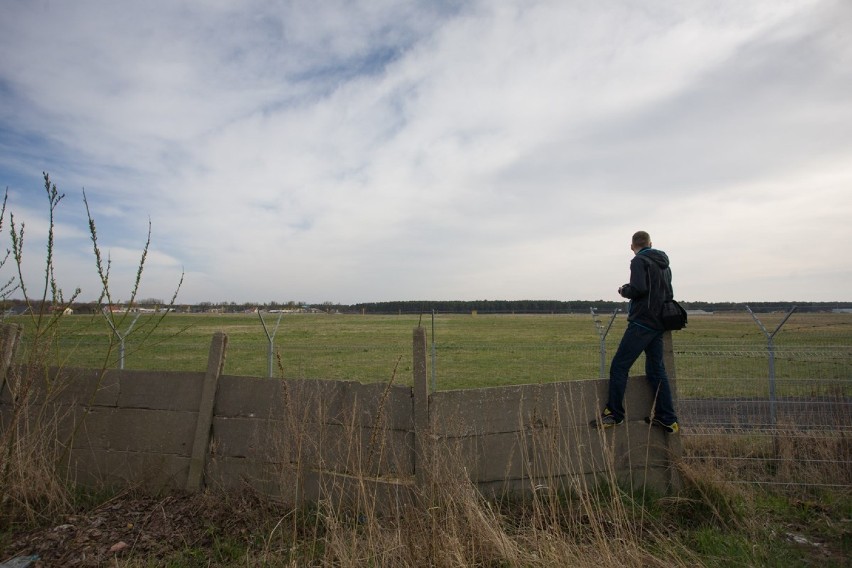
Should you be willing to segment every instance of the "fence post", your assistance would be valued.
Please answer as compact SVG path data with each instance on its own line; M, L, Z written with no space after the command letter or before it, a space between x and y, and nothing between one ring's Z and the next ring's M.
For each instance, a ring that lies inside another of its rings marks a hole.
M428 448L429 441L428 437L429 425L429 401L426 356L426 333L424 328L418 327L413 330L413 377L414 447L415 481L418 489L424 489L428 479L427 470L429 461Z
M599 335L600 341L599 352L600 350L600 368L599 377L603 379L607 378L606 369L606 338L620 310L620 307L615 309L607 325L604 327L600 319L596 318L596 308L590 308L592 317Z
M267 358L267 363L268 377L272 379L273 375L274 341L274 338L279 326L283 312L280 312L274 329L271 334L270 334L263 318L262 313L258 310L258 314L265 333L268 339Z
M677 375L675 362L672 331L666 330L663 334L663 353L664 365L669 382L672 399L676 410L679 408L679 400L677 388ZM666 446L669 453L670 460L674 462L680 459L683 455L682 437L679 435L674 436L665 436ZM682 480L673 462L669 470L669 483L671 488L679 490L682 486Z
M797 307L793 306L771 334L750 308L746 305L746 309L763 332L767 340L769 383L770 417L771 425L774 431L777 426L776 393L775 354L775 349L774 338L792 314L796 311Z
M215 399L219 378L223 370L227 343L227 335L222 332L216 332L213 337L208 359L208 365L203 384L194 439L187 480L186 490L192 493L197 492L201 489L206 458L209 446Z
M431 344L431 391L434 392L437 390L436 373L436 356L435 321L435 316L436 310L432 309L431 327L432 325Z
M773 433L773 445L776 464L780 458L780 451L777 426L777 407L776 384L775 361L775 349L774 338L792 314L796 311L797 307L793 306L777 326L771 334L750 308L746 305L746 309L750 314L767 339L769 386L769 401L770 423Z
M669 380L673 400L677 400L676 377L677 376L676 369L673 345L673 337L671 331L665 331L663 334L663 352L664 364L667 376Z
M102 314L115 335L119 340L119 369L123 370L125 365L125 353L126 349L125 344L126 344L125 339L130 333L136 322L139 318L141 314L137 313L127 330L122 334L117 328L115 324L110 317L105 314L102 310Z

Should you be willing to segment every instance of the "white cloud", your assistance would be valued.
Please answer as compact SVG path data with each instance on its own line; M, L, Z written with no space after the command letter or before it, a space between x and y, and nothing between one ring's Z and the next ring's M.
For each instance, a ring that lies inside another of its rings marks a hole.
M170 2L120 6L101 2L16 4L0 26L0 95L3 102L0 171L16 191L15 205L38 211L24 184L46 168L69 195L85 186L103 245L117 252L143 243L149 217L162 269L186 267L185 301L293 299L350 302L389 299L543 298L606 299L626 276L628 236L643 227L674 257L678 292L690 299L775 299L843 299L841 276L849 276L838 243L810 237L821 232L849 235L841 214L852 206L842 184L849 178L851 78L846 71L852 52L843 23L852 10L844 1L777 2L519 2L413 5L397 1L315 4ZM782 253L766 243L786 228L795 228L800 238Z

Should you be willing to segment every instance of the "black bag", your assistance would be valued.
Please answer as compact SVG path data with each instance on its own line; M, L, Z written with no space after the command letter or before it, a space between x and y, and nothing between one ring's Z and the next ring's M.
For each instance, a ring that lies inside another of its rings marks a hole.
M661 317L664 329L667 330L680 330L687 326L688 319L686 310L679 305L674 299L670 300L667 300L663 303Z

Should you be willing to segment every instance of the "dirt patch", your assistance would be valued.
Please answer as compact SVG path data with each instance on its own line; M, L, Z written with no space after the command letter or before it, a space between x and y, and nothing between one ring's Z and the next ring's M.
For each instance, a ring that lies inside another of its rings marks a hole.
M204 494L160 497L119 496L86 513L69 515L50 527L13 534L0 555L0 563L16 556L38 555L39 561L33 566L100 566L112 564L118 559L139 558L156 564L157 559L171 558L182 551L195 552L213 550L218 540L225 538L230 542L249 542L258 526L258 519L270 514L268 504L263 503L249 495L231 498L225 503L219 497Z

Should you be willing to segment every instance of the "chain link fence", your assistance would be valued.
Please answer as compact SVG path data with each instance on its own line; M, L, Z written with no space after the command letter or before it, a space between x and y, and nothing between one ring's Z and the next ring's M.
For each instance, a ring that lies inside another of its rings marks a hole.
M852 317L839 314L794 314L777 311L769 314L753 314L754 331L732 338L695 342L686 337L676 339L675 348L679 413L683 433L684 457L689 463L713 468L735 482L790 486L852 487ZM721 314L722 319L748 319L744 314ZM694 318L689 327L710 326L700 318Z

